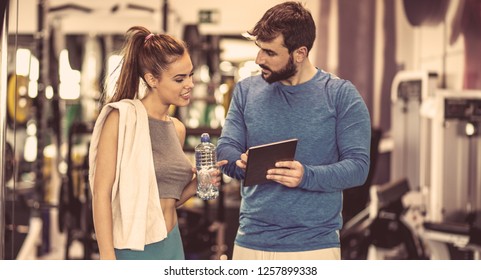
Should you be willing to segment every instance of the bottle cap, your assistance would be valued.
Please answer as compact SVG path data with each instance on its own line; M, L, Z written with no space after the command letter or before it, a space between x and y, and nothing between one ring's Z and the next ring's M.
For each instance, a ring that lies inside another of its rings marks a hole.
M210 140L210 135L207 133L203 133L201 136L201 142L209 142Z

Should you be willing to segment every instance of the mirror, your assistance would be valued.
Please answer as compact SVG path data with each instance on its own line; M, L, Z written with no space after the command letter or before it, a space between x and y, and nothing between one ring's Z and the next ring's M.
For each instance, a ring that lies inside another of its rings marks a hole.
M6 166L11 166L7 157L7 153L12 154L5 149L8 147L5 143L6 109L6 86L5 88L7 77L6 73L7 71L7 34L8 4L6 1L0 2L0 153L1 157L0 166L0 260L4 259L5 245L5 219L2 218L5 217L5 181L9 179L9 174L7 175L8 170L12 171L12 168Z
M88 182L88 147L93 125L99 110L99 100L104 91L108 93L112 88L113 69L118 65L120 58L117 54L123 43L125 30L134 25L143 25L158 34L166 30L171 34L186 41L193 46L190 54L195 62L195 93L191 105L185 108L172 108L171 113L185 123L189 134L186 140L186 154L198 141L197 131L206 130L218 134L229 105L230 97L235 81L256 72L258 68L253 62L257 52L257 46L240 35L222 34L203 35L199 33L198 25L181 23L179 14L169 5L169 1L138 1L130 3L123 1L103 1L69 4L60 0L2 1L3 20L1 69L2 85L0 116L3 125L1 130L3 165L0 215L5 216L5 224L0 224L2 247L0 259L94 259L98 257L92 219L91 198ZM224 252L207 252L219 258Z

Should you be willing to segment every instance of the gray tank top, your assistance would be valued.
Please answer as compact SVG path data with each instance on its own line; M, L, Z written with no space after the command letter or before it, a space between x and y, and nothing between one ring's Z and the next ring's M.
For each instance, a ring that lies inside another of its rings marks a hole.
M192 170L192 164L186 156L180 143L172 120L168 121L163 121L149 118L149 123L150 135L152 146L154 165L160 198L172 198L179 199L184 188L191 180L193 175Z

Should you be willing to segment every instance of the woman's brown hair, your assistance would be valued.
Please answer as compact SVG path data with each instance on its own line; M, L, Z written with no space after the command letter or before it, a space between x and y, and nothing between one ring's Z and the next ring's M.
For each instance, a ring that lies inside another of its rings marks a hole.
M123 57L119 67L121 67L121 71L115 86L113 96L106 102L115 102L124 99L133 99L138 98L138 91L141 77L143 81L145 73L151 73L154 77L161 78L162 72L168 69L169 65L187 52L187 46L183 41L166 34L152 34L147 28L139 26L133 26L126 32L125 41L121 53ZM146 87L150 86L145 82Z

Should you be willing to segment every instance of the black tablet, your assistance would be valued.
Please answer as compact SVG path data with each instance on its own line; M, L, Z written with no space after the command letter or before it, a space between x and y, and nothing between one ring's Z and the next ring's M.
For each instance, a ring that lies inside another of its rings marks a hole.
M267 179L266 180L267 170L275 167L275 162L294 160L298 139L287 139L289 140L280 141L252 147L248 149L248 159L246 167L245 180L244 178L243 186L252 186L272 181Z

